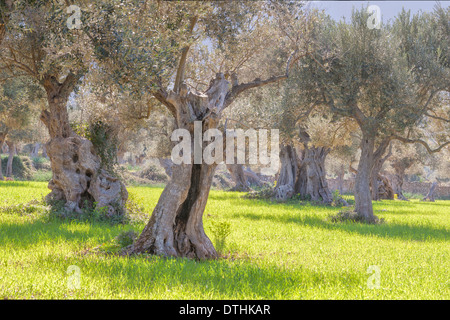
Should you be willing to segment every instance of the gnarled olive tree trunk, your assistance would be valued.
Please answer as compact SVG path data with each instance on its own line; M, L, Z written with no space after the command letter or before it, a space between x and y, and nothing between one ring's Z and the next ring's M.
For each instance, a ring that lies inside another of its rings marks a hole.
M208 165L203 159L197 165L198 161L173 165L172 178L166 186L154 210L149 222L136 241L126 252L131 254L144 252L166 256L179 256L200 259L216 258L218 255L212 243L204 231L202 219L217 162ZM236 97L246 90L277 82L288 78L289 68L296 51L288 58L285 74L271 77L265 80L258 78L248 83L239 83L236 73L231 74L231 83L226 80L224 74L218 72L215 78L211 80L209 88L203 93L189 90L184 81L184 76L189 44L182 51L173 89L166 91L164 87L152 92L153 96L165 106L175 119L175 128L187 130L196 146L194 134L195 121L202 121L202 133L209 129L216 129L221 118L223 110L233 102ZM192 33L198 17L193 15L188 31Z
M331 203L333 199L332 195L329 189L328 184L326 179L325 162L326 157L330 151L330 148L320 147L316 147L312 146L305 149L303 161L307 168L306 172L307 178L306 190L306 194L299 193L304 196L310 196L312 201L321 201L325 203Z
M330 150L329 148L311 146L306 146L300 157L294 147L290 145L283 145L280 150L280 158L281 166L275 190L275 198L281 200L285 200L297 194L304 198L309 198L313 201L321 201L325 203L331 203L333 199L326 180L325 161L326 157Z
M172 178L166 186L156 206L148 223L135 243L129 248L128 253L147 253L165 256L179 256L198 259L209 259L219 257L211 241L206 234L203 227L203 214L207 201L215 169L217 164L206 164L202 159L201 164L195 164L191 154L191 163L174 164L172 168ZM176 129L186 129L191 135L191 150L194 150L194 121L202 121L202 133L209 129L217 128L220 115L228 88L228 83L222 74L218 74L207 91L203 94L196 92L188 91L186 84L182 85L178 93L170 91L166 100L175 108Z
M165 188L153 212L150 220L133 246L130 251L134 253L144 252L164 256L181 256L191 258L202 259L217 258L217 253L212 243L205 233L202 219L216 165L196 164L182 164L173 166L173 174L177 179L171 179Z
M40 118L47 128L51 139L45 145L45 149L50 160L53 174L48 186L51 191L47 196L46 200L59 200L64 201L67 210L81 212L81 208L88 206L92 207L95 201L97 207L106 207L109 214L121 213L128 196L125 186L119 179L101 167L101 159L97 154L91 141L80 136L73 132L70 126L66 104L75 84L78 79L70 73L64 82L60 83L53 77L48 76L44 78L43 85L47 93L48 109L42 111Z
M292 197L295 193L295 188L299 189L301 185L297 185L299 177L303 178L306 175L300 175L300 160L295 149L292 145L288 144L289 145L282 145L280 148L280 160L281 166L278 175L275 188L274 190L275 194L275 198L282 201L286 200Z

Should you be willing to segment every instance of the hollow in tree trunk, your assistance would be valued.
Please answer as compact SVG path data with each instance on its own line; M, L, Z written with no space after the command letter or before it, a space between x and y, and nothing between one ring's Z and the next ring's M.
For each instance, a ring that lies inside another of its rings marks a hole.
M102 168L100 158L96 152L92 142L74 133L70 127L66 104L69 96L72 91L77 79L74 75L69 74L64 82L60 83L53 77L48 76L44 78L43 84L47 94L48 104L48 110L43 110L40 118L47 128L51 139L44 146L51 163L52 173L52 178L49 182L48 186L51 191L45 198L49 201L64 201L66 210L80 212L83 207L93 207L95 202L97 207L106 207L108 214L122 213L128 195L125 186L117 177Z

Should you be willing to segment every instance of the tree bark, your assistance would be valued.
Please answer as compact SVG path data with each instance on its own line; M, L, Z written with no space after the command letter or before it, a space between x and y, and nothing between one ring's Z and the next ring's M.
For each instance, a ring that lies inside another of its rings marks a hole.
M300 170L300 160L294 147L288 144L289 145L282 145L280 149L280 161L281 165L280 170L278 174L276 185L274 190L276 200L284 201L292 197L295 193L295 189L299 176Z
M179 256L198 259L208 259L217 257L217 253L212 243L204 231L202 219L216 165L194 164L174 165L173 173L178 179L171 179L165 188L153 212L150 220L133 246L131 252L135 253L144 252L164 256Z
M375 222L375 217L373 213L372 200L372 196L370 186L370 181L373 164L373 153L375 141L375 138L363 133L363 138L361 142L361 155L359 160L355 182L355 210L366 222L371 223Z
M123 208L128 196L126 189L123 183L111 173L101 168L101 159L96 153L92 142L74 133L71 129L66 105L76 80L70 73L61 85L53 76L44 78L43 85L47 93L48 105L48 110L43 110L40 118L47 128L51 139L45 145L46 152L49 157L53 174L48 186L51 191L45 198L49 201L63 201L67 210L81 213L81 208L88 207L93 207L95 202L97 207L106 207L108 214L119 214L123 212Z
M321 201L328 204L332 202L333 198L326 179L325 162L326 157L331 150L328 148L320 147L316 147L312 146L305 149L305 155L303 159L303 165L306 165L307 184L306 185L306 193L304 194L301 193L304 190L299 190L300 194L303 196L310 196L312 201Z
M394 198L394 191L389 180L386 176L379 173L377 177L377 190L378 200L385 199L389 200L393 200Z
M247 180L250 185L255 185L260 187L264 185L264 183L260 176L256 173L252 171L249 167L242 169L244 170L244 174Z
M173 174L173 170L172 169L174 165L171 159L169 158L160 158L158 159L160 164L164 169L166 174L171 178Z

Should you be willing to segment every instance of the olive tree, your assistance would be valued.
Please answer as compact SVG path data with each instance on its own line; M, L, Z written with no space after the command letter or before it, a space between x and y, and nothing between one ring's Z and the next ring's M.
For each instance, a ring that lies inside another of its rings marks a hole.
M448 91L449 76L448 61L448 11L437 8L434 14L417 15L412 21L406 13L401 14L394 25L382 25L380 29L370 29L367 24L369 17L364 7L358 11L354 11L350 23L327 21L318 33L318 53L309 60L319 61L321 66L306 62L299 72L307 79L302 87L312 100L317 99L316 105L328 107L331 113L338 117L349 118L356 122L361 133L360 146L361 152L355 182L355 211L369 223L377 220L373 213L371 185L377 171L377 165L388 149L390 142L395 139L409 143L421 143L431 152L437 152L450 143L443 134L437 142L441 144L434 148L420 134L419 126L430 114L429 110L436 109L439 94L444 91Z

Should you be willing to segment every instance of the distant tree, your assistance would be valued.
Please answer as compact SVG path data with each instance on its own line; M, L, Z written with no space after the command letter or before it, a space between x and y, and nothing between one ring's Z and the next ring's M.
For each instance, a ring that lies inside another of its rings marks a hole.
M12 78L0 83L0 151L5 141L9 149L9 157L6 175L10 176L12 172L12 160L15 153L15 147L18 141L32 140L32 129L31 127L33 115L35 118L39 111L39 104L42 102L44 95L41 89L26 79ZM0 179L3 179L2 169L0 165Z
M413 32L408 37L409 27L402 29L398 25L410 23L404 12L393 26L383 25L380 30L368 28L367 23L369 17L364 7L358 11L354 11L350 24L329 22L324 24L318 34L319 49L314 59L320 62L321 68L312 62L304 64L300 71L304 80L303 91L312 99L317 99L317 106L326 106L335 116L353 119L358 125L361 132L360 155L355 182L355 211L368 222L375 222L376 218L373 213L371 185L378 175L379 164L386 152L391 141L395 139L405 142L422 144L431 152L437 152L449 144L444 134L437 140L443 144L435 148L430 147L427 141L420 137L418 127L427 115L429 109L436 109L439 92L448 91L449 71L445 56L448 55L448 39L445 35L448 13L438 8L433 15L417 15L414 20L420 36ZM407 48L401 39L405 36L410 45L415 49ZM411 51L418 55L413 60Z

